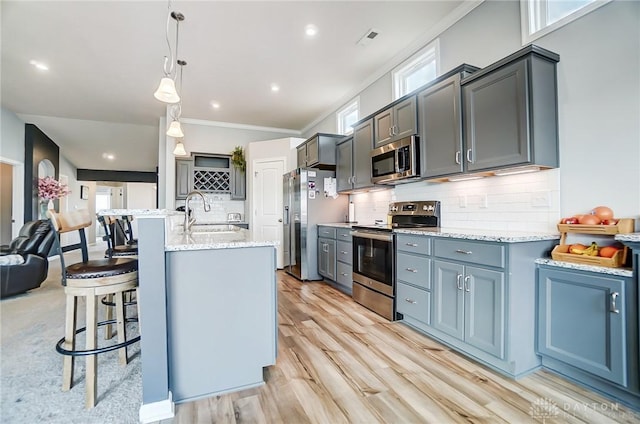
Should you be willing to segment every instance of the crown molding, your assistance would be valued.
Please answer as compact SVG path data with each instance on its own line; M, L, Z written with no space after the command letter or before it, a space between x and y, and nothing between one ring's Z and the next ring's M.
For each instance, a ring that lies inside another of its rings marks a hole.
M270 132L299 136L303 133L298 130L279 128L234 123L229 122L215 121L204 120L188 118L181 118L181 122L185 124L190 124L208 126L237 129L257 131Z

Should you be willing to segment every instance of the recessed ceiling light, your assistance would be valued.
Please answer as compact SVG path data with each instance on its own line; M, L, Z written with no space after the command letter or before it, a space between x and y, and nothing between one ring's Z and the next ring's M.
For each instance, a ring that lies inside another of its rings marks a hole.
M308 37L312 37L316 36L318 32L318 28L313 24L309 24L305 26L305 33Z
M274 92L278 92L280 89L279 85L278 85L274 83L272 83L271 86L271 91Z
M34 60L30 60L30 62L29 63L38 69L44 71L48 71L49 69L49 67L45 64L41 62Z
M214 101L211 102L211 107L214 109L218 109L220 108L220 104Z
M104 159L113 160L115 159L115 156L112 154L107 153L103 153L102 156Z

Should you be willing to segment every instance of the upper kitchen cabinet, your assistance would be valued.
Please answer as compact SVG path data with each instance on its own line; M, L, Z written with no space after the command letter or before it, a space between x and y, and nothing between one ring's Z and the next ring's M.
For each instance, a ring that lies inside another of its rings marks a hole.
M558 133L556 64L559 60L559 55L534 45L530 45L507 57L461 80L464 109L465 133L464 151L457 153L455 158L463 162L463 170L470 172L490 170L527 165L549 168L558 166Z
M180 158L176 158L176 178L175 183L176 195L176 199L186 199L189 192L193 190L193 159L191 158L186 159Z
M462 120L462 107L461 79L480 69L464 64L445 74L434 81L426 88L417 94L418 127L421 145L421 176L427 178L463 172L462 151L463 153Z
M413 95L405 99L391 105L374 116L374 144L373 149L407 136L417 134L416 96Z
M315 167L322 169L335 169L336 163L336 143L345 136L339 135L318 133L308 139L297 148L298 168Z
M245 171L236 166L232 166L230 173L230 180L231 184L230 189L230 200L245 200L246 196L246 182Z
M354 126L353 136L343 140L336 148L337 160L336 175L338 192L345 193L354 192L367 189L374 186L371 180L371 160L370 153L372 149L373 141L373 136L374 120L371 118Z

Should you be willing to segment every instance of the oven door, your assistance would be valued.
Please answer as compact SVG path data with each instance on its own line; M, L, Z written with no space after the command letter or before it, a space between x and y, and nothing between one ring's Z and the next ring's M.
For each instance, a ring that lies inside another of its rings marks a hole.
M393 298L394 294L393 282L394 280L394 265L393 261L394 243L394 235L391 233L360 230L351 232L353 239L353 280L369 288L384 294Z

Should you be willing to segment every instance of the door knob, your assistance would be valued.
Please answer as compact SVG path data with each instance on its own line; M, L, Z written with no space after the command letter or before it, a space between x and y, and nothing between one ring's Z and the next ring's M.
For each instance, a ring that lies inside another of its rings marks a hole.
M278 222L283 222L283 220L282 219L278 219Z

